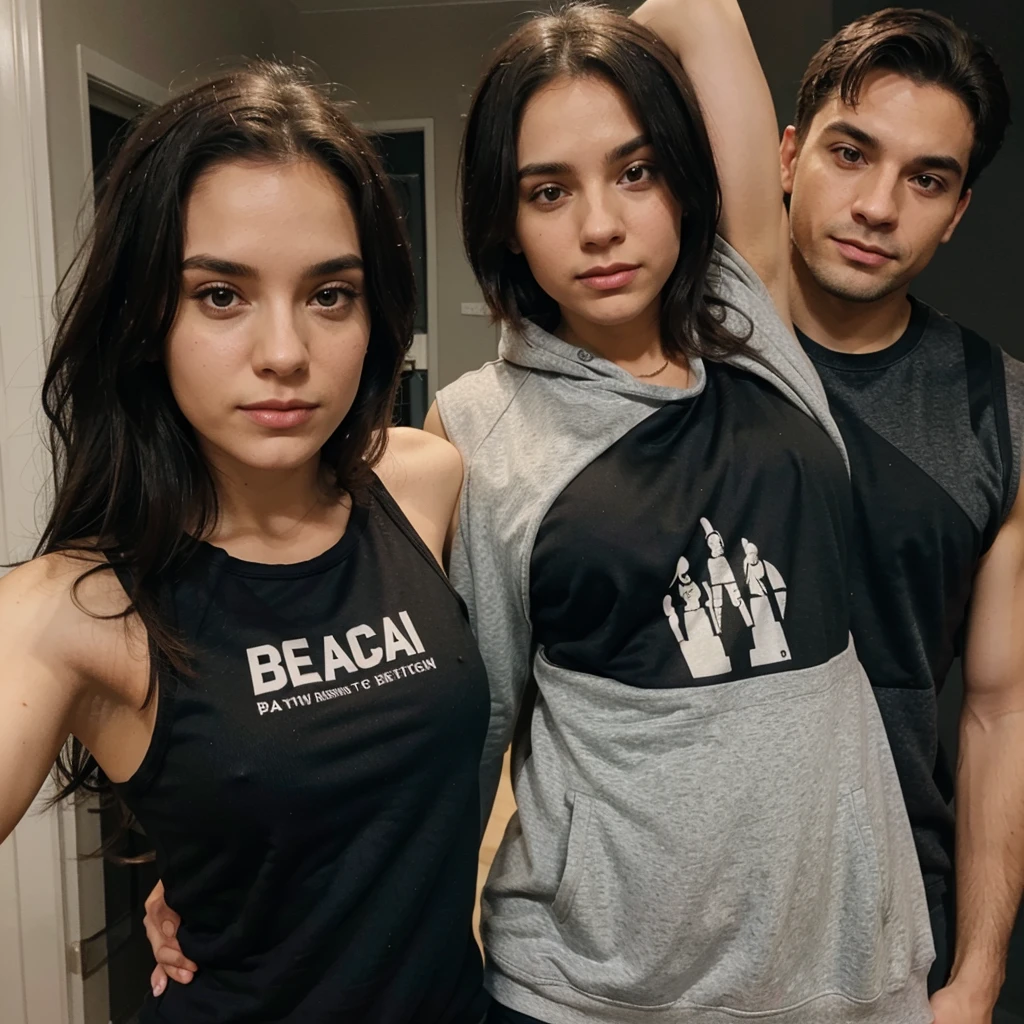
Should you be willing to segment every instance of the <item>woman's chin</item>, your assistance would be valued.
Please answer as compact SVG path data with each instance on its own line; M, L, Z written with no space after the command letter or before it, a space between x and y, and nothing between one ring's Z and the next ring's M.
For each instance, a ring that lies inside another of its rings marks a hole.
M572 317L596 327L611 329L625 327L647 316L651 304L649 300L629 295L603 295L596 299L583 303L576 304L569 311Z

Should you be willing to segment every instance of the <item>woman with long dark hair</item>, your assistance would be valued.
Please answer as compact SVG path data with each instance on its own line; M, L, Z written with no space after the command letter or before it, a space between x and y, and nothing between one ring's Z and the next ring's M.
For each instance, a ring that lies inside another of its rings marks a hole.
M852 499L842 445L818 381L787 326L788 244L770 96L735 0L649 0L631 20L605 9L576 5L526 23L493 57L469 113L462 163L463 222L468 258L503 332L498 359L442 390L429 423L461 451L466 472L450 575L469 605L491 680L493 713L483 761L485 809L510 739L517 806L485 888L482 928L496 1022L650 1021L711 1024L749 1017L792 1024L930 1022L925 982L932 951L924 894L902 798L877 706L850 639L845 547Z
M64 796L84 788L114 791L132 811L152 842L169 901L181 915L180 947L204 968L192 986L175 985L147 1004L141 1020L189 1023L259 1021L479 1024L487 1008L471 923L479 832L478 764L488 716L486 676L464 614L438 563L461 480L461 461L450 445L416 431L389 431L396 384L411 333L415 296L409 255L383 174L368 143L331 99L291 69L262 63L225 74L146 115L132 130L103 182L91 238L71 276L72 290L51 354L43 392L54 460L54 505L35 558L0 580L0 637L6 667L0 687L0 841L14 829L70 734L60 765Z

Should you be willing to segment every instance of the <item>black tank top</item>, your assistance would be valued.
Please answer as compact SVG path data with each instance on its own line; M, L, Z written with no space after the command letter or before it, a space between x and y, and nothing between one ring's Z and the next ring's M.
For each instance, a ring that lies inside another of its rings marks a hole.
M471 932L480 831L477 771L490 708L486 674L459 598L383 486L376 481L368 502L354 507L346 533L330 550L301 564L273 565L244 562L206 543L167 589L169 608L191 648L196 675L162 680L152 745L134 777L117 788L153 843L168 902L181 916L180 945L201 968L188 987L171 982L162 998L148 1001L141 1020L187 1024L365 1022L380 1024L478 1024L486 1011L480 956Z
M960 655L975 573L1015 500L1020 461L1019 436L1010 425L1024 420L1024 392L1016 372L1009 378L1002 351L920 301L911 299L911 315L905 334L887 349L864 354L835 353L796 331L821 378L850 458L854 503L850 567L853 633L858 653L874 689L899 773L930 902L938 904L954 876L954 767L940 740L938 698L955 658Z

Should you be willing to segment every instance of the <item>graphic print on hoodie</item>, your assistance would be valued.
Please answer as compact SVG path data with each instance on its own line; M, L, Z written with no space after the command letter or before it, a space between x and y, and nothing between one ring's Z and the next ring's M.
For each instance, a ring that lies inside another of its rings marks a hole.
M531 604L534 635L550 661L567 669L601 675L632 686L658 688L722 683L750 676L823 664L842 652L850 639L845 554L850 505L848 476L839 451L827 435L765 381L727 364L706 364L706 386L692 398L668 402L598 456L558 495L540 526L531 559Z

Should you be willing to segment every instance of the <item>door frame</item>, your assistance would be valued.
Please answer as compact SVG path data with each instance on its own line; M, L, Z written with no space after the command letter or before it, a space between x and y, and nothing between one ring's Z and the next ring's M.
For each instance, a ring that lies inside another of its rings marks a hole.
M45 349L53 327L51 304L56 288L56 266L50 185L40 0L0 0L0 189L5 197L0 207L0 388L3 396L0 445L0 562L28 558L39 533L38 498L48 490L49 471L39 445L42 421L39 394L45 366ZM70 944L76 937L77 921L71 910L77 900L74 816L68 809L47 809L46 802L53 791L48 782L24 819L0 849L0 1016L12 1024L47 1024L56 1020L81 1024L81 983L70 971Z
M427 371L427 400L428 406L434 401L438 369L439 320L437 266L436 181L435 165L434 118L410 118L406 119L389 119L364 122L360 127L368 131L385 134L419 131L423 134L424 154L424 198L425 202L427 298L428 305L426 367Z
M109 992L106 959L106 892L103 857L90 856L103 844L97 797L85 796L62 807L62 815L69 823L65 830L65 888L69 957L75 1015L72 1024L107 1021L109 1016ZM92 183L94 172L90 120L91 91L93 86L126 108L125 113L140 106L159 106L171 96L170 90L138 74L102 54L79 43L76 47L80 120L83 154L82 183L88 183L82 199L91 215L95 193Z
M93 174L92 148L90 126L90 84L98 85L103 91L110 93L129 104L143 102L157 107L167 101L171 95L169 90L119 64L106 56L79 43L76 48L79 86L80 122L83 135L83 152L85 160L83 181L91 181Z

